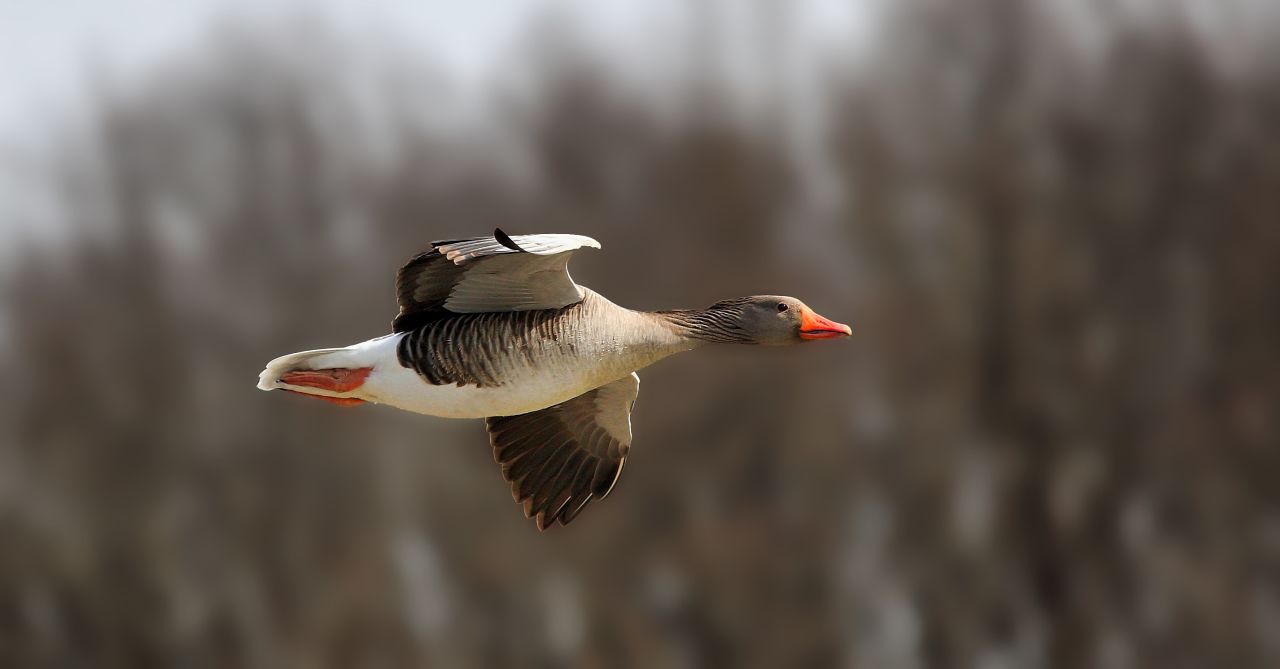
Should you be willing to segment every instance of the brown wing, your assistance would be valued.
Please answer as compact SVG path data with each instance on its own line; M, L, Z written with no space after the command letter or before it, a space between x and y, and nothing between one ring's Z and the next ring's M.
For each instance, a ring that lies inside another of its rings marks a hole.
M584 247L600 248L598 242L588 237L563 234L526 235L510 237L496 229L493 237L432 242L432 249L414 257L397 272L397 295L400 311L393 323L393 330L401 333L443 314L537 310L559 308L581 301L583 292L568 274L567 265L573 252Z
M514 500L523 503L526 517L534 517L540 531L557 520L565 526L593 499L602 499L609 494L618 479L631 443L630 412L638 393L639 377L633 374L551 407L517 416L490 417L486 419L496 461L500 464L503 477L510 483Z

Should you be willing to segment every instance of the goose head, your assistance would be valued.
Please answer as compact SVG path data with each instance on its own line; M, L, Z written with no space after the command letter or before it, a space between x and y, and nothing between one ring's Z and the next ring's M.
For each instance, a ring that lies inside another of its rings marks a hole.
M850 326L833 321L818 314L800 300L790 296L760 295L721 301L702 311L708 317L705 324L730 336L720 340L763 345L786 345L815 340L837 338L852 335Z

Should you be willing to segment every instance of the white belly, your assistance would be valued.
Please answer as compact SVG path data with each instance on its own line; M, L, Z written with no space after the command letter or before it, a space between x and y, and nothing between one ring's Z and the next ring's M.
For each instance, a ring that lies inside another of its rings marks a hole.
M620 372L608 369L614 365L575 365L567 369L521 371L501 386L481 388L476 386L432 385L415 371L400 364L396 355L396 347L403 334L396 334L357 344L348 350L371 363L373 370L362 386L348 396L417 413L450 418L481 418L489 416L516 415L544 408L571 398L630 373L630 369Z

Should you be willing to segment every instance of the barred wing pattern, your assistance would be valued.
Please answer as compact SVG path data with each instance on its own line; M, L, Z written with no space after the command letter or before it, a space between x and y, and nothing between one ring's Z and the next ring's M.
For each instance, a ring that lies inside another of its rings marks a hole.
M566 401L534 412L513 416L488 417L486 421L496 460L501 466L502 475L511 485L514 500L523 504L526 517L534 517L540 531L557 521L566 526L594 499L604 499L613 488L625 463L631 442L630 413L638 393L639 377L632 374Z

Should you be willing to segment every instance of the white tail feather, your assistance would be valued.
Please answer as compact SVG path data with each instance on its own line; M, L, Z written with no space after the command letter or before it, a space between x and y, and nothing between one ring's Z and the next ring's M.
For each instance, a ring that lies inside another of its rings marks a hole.
M316 369L354 367L360 366L353 358L351 347L310 350L285 355L270 361L260 375L257 388L268 391L280 387L286 387L279 380L282 375L291 371Z

